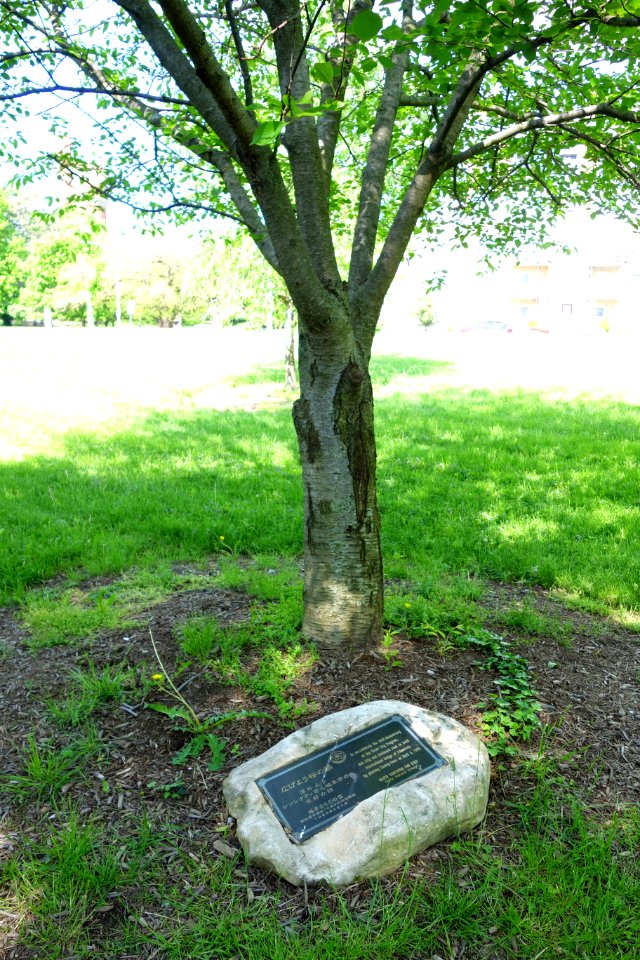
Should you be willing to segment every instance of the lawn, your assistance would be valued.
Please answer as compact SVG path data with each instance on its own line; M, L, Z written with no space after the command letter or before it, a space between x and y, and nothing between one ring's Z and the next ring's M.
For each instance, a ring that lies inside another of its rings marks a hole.
M448 386L446 362L396 356L374 358L380 499L387 589L385 642L357 665L324 661L300 639L302 502L294 432L277 362L218 374L216 391L205 381L177 380L174 390L111 402L107 388L90 395L98 400L36 413L22 397L6 397L0 411L6 454L0 465L0 654L2 693L0 799L0 946L9 958L325 958L487 958L531 960L540 957L632 958L639 933L638 702L640 414L636 405L601 398ZM418 856L399 875L344 890L297 891L244 862L221 802L220 782L232 767L320 714L379 697L410 699L459 718L485 737L493 757L493 784L488 819L481 829Z

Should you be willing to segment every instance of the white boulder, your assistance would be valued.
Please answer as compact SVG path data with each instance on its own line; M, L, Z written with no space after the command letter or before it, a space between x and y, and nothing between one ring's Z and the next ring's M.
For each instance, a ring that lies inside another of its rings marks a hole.
M388 873L404 864L410 856L450 836L472 829L485 817L491 765L484 744L462 724L450 718L404 702L384 700L376 701L326 716L286 737L272 748L235 769L224 781L223 790L229 812L237 821L237 836L249 861L274 872L297 886L325 881L337 887ZM255 781L288 764L395 715L400 716L447 761L445 765L368 797L327 827L299 843L292 842Z

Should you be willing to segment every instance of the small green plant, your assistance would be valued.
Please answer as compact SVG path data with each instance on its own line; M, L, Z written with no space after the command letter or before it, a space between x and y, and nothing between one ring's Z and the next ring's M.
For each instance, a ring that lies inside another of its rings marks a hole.
M483 711L482 724L484 731L490 738L487 746L489 753L495 756L502 753L511 754L516 752L514 741L528 741L536 728L540 726L539 715L541 707L530 683L527 660L512 650L507 640L487 630L480 630L461 639L463 644L480 650L487 655L481 667L486 670L495 670L498 676L494 682L498 688L498 692L491 695L486 702L477 705Z
M0 791L15 798L19 802L27 802L32 799L40 801L50 799L62 790L67 784L80 777L88 758L100 752L100 743L96 730L90 729L85 737L74 741L63 748L56 748L46 741L39 743L35 736L31 735L21 753L23 772L4 776L0 780Z
M480 614L476 599L476 586L471 590L469 583L459 578L452 578L448 581L427 582L417 585L417 589L412 594L400 593L389 593L385 599L385 621L388 625L401 631L408 637L417 639L426 637L447 640L454 640L462 633L467 632L479 623Z
M273 566L273 558L264 558L257 563L241 567L230 561L224 564L217 582L228 588L242 589L266 602L257 603L252 607L249 621L215 628L215 640L205 661L215 674L218 681L239 686L256 697L267 697L276 705L280 718L288 723L314 708L313 704L290 698L289 691L296 679L312 666L316 657L314 651L300 643L300 632L302 619L302 596L298 569L291 565L278 568ZM242 653L249 650L253 662L250 668L242 661Z
M101 671L96 670L95 664L91 663L86 671L77 669L72 670L70 675L72 680L76 685L80 693L92 699L99 704L123 701L127 690L133 684L134 671L124 663L113 666L109 665L104 666Z
M181 773L172 781L160 784L155 780L150 781L147 785L147 789L153 790L158 793L166 800L170 800L181 799L186 793L186 785L182 773Z
M399 632L399 630L386 629L382 640L381 651L383 657L385 661L385 670L389 671L394 668L402 667L402 661L400 657L399 652L394 645L396 636Z
M209 660L211 656L220 651L221 629L216 617L195 616L188 619L181 627L180 647L189 658L204 664Z
M47 711L52 720L60 727L79 727L95 710L97 705L94 699L71 689L61 701L52 700L47 703Z
M78 727L102 705L110 703L120 703L124 701L127 691L133 687L135 674L133 669L128 667L124 663L114 666L106 665L100 672L94 666L91 662L86 670L73 669L70 675L73 684L62 701L50 701L47 708L50 716L58 725Z
M276 706L281 719L289 721L304 715L312 706L305 700L298 702L291 700L287 695L295 679L308 670L314 661L314 654L298 643L285 650L279 649L274 642L266 646L257 670L253 675L244 674L244 686L256 696L268 696Z
M172 764L181 765L192 759L198 759L204 750L209 752L208 769L214 771L221 769L224 759L226 741L213 732L227 722L244 718L267 716L264 712L254 711L233 711L207 717L200 717L175 684L163 664L153 637L150 633L154 653L162 672L153 675L152 679L159 690L174 700L175 705L168 705L161 703L147 703L147 707L168 717L174 722L173 729L188 735L188 739L172 759Z

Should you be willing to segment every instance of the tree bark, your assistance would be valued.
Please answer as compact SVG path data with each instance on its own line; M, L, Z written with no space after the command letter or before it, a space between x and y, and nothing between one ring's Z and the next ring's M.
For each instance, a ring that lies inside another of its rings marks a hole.
M332 323L324 336L309 332L307 324L301 324L299 351L300 398L294 403L293 416L299 442L304 488L304 606L303 635L315 641L320 647L367 648L381 640L383 609L383 584L379 515L376 493L376 457L372 387L368 369L368 356L357 346L350 321Z

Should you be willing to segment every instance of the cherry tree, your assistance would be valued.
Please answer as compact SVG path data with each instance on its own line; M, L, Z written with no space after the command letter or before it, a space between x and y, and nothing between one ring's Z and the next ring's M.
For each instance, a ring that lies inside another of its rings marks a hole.
M587 203L631 216L639 184L640 3L569 0L400 0L373 5L371 0L25 0L1 0L0 92L6 124L18 121L35 97L45 98L64 146L33 162L62 166L79 184L148 212L200 217L223 216L238 222L285 284L300 317L299 396L293 407L304 484L304 635L322 645L366 645L379 639L384 608L370 355L381 307L415 232L435 243L446 225L461 238L473 230L495 247L532 237L569 203ZM71 119L70 104L83 114L82 124ZM87 116L96 134L89 138Z

